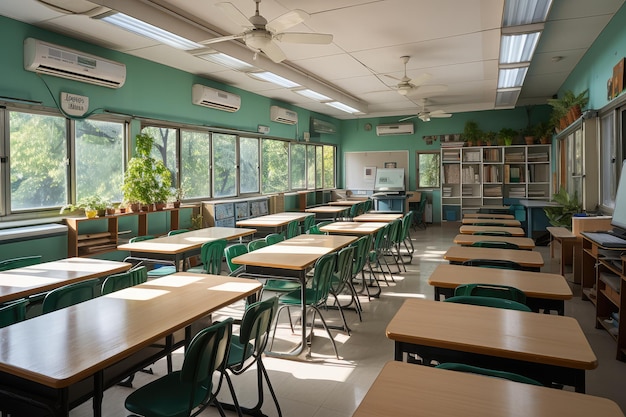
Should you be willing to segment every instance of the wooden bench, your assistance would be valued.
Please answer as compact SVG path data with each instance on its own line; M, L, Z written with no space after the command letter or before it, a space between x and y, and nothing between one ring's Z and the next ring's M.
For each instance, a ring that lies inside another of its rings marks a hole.
M560 261L560 269L559 273L564 276L566 265L573 265L573 254L574 246L577 241L577 236L565 227L546 227L547 231L549 232L551 237L550 252L551 258L554 258L555 250L555 243L559 244L561 250Z

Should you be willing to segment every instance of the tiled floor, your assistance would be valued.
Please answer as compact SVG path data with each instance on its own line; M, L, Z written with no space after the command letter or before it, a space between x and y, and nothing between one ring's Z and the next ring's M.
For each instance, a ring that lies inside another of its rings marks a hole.
M427 278L436 266L443 261L441 257L449 246L458 229L458 223L448 223L443 226L429 226L426 231L411 232L416 250L411 264L407 265L407 272L395 276L396 283L387 287L383 285L383 292L380 298L369 302L363 297L363 322L359 322L355 312L346 312L352 332L350 336L338 331L332 331L339 350L340 361L334 357L331 346L323 329L316 330L313 345L313 360L307 362L272 358L264 358L284 416L315 417L346 417L351 416L385 362L393 359L393 344L385 336L386 325L404 300L409 297L423 297L433 299L433 289L427 283ZM593 325L593 305L575 296L574 300L566 302L566 314L578 319L599 361L599 367L595 370L587 372L587 393L612 399L626 412L626 364L615 360L615 343L610 335L604 331L595 329ZM128 415L123 406L125 397L131 392L130 388L115 387L105 393L104 416L123 416ZM234 378L240 402L251 406L256 400L255 371L250 371L245 375ZM281 326L275 350L284 348L299 338L292 336L287 326ZM549 259L549 247L538 247L547 263L543 271L558 272L558 263ZM161 362L154 366L156 376L138 374L135 380L136 387L163 373L164 367ZM91 401L72 411L71 416L91 416ZM269 416L277 416L270 395L266 393L263 411ZM325 313L335 325L339 323L337 312L332 310ZM215 408L203 411L202 416L217 415ZM220 397L225 401L231 401L224 388ZM182 352L176 355L176 364L182 360ZM579 295L579 288L572 285L575 294ZM233 309L232 314L238 314L237 309Z

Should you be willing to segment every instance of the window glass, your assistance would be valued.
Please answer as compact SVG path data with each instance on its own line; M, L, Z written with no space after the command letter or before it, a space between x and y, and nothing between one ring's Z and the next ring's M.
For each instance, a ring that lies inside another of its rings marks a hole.
M237 192L236 187L236 136L228 134L212 133L213 162L213 197L222 197L235 196Z
M191 198L210 197L210 134L205 132L181 130L181 145L180 156L181 162L180 185L184 192L184 198Z
M125 123L84 119L75 122L75 161L76 183L76 198L78 202L93 196L98 196L106 201L117 202L122 200L121 186L124 172L124 147Z
M323 188L335 188L335 146L323 145Z
M10 169L11 197L11 210L21 210L60 207L68 201L68 187L67 126L66 120L62 117L24 113L11 111L9 119Z
M612 112L601 118L601 151L600 155L601 179L601 191L602 205L608 208L613 208L615 203L615 196L617 185L618 162L616 155L616 144L614 124L614 113Z
M262 139L262 146L261 154L262 162L262 193L284 192L288 190L288 150L289 146L288 142L278 140Z
M153 137L154 142L151 156L158 160L162 160L166 166L170 171L173 185L178 183L177 174L176 146L177 136L177 129L173 128L152 126L147 126L142 129L142 133L146 133Z
M307 189L316 189L316 146L312 145L308 145L307 148Z
M316 188L323 188L323 146L316 146L316 162L315 166L316 166L315 178Z
M438 188L440 184L440 153L433 153L417 152L417 176L418 188Z
M259 140L255 138L241 138L240 139L240 193L259 193Z
M300 144L292 143L290 149L291 188L293 190L297 189L300 190L306 188L306 145Z

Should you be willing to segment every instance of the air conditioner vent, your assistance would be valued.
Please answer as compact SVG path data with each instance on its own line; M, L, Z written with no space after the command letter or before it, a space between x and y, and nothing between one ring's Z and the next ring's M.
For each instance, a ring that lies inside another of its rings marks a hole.
M414 134L414 125L411 123L406 123L402 124L394 124L376 125L376 133L378 136L399 135L410 135Z
M298 121L298 116L296 112L291 110L286 109L278 106L270 106L270 119L275 122L286 124L295 125Z
M241 108L241 100L240 96L227 92L209 87L199 84L194 84L192 87L192 103L196 105L202 106L229 112L235 112Z

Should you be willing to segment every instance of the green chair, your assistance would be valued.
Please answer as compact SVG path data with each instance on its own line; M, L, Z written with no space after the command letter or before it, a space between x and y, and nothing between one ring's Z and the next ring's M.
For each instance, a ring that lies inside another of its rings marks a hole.
M246 409L240 406L243 413L249 415L263 415L261 408L263 404L263 378L266 383L275 404L279 417L283 416L281 409L262 359L269 339L269 335L277 307L277 298L273 297L266 300L254 303L248 306L245 311L240 326L239 334L232 336L226 367L233 375L241 375L256 364L257 382L257 403L254 407ZM235 394L230 376L225 374L233 399Z
M401 264L403 269L406 273L406 267L402 261L402 256L400 246L406 237L403 234L403 221L399 219L391 221L388 233L385 251L385 254L392 257L398 269L398 274L401 270ZM392 278L393 281L393 275Z
M256 239L249 242L248 243L248 251L251 252L264 247L268 246L268 244L266 240L262 238L260 239Z
M147 268L144 266L136 266L130 269L133 285L138 285L147 281Z
M407 252L408 260L404 262L411 264L413 254L415 250L412 241L410 234L410 228L413 223L414 211L410 211L404 215L402 219L401 236L401 242L404 246Z
M147 273L148 277L152 279L170 275L176 272L176 267L172 262L168 261L164 261L146 258L127 257L124 261L140 261L137 265L148 264L152 265L151 269L149 269ZM137 236L130 239L128 243L132 243L139 242L153 239L156 237L152 235L140 235L142 236Z
M130 271L120 273L107 276L102 284L101 290L101 294L104 295L130 287L135 286L133 273Z
M373 280L378 288L378 294L376 296L380 294L381 289L379 283L379 279L376 275L376 273L382 274L384 280L388 283L384 269L380 260L383 256L384 243L386 238L387 232L389 225L386 225L375 233L373 240L373 244L368 253L366 266L367 265L370 275L370 281ZM370 296L369 289L368 290L368 297ZM390 269L389 272L391 274Z
M505 379L511 381L529 384L531 385L544 386L543 384L533 379L514 373L489 369L475 366L457 363L443 363L436 366L436 368L470 373Z
M500 241L490 241L487 240L483 241L477 241L468 246L475 247L482 247L489 248L506 249L518 250L520 249L518 245L510 242Z
M172 230L168 232L168 236L176 235L179 234L189 232L189 229L175 229L177 230Z
M424 220L425 207L427 200L422 193L422 197L420 200L417 210L414 211L413 224L417 230L417 228L421 228L425 230L428 226Z
M286 238L289 239L295 237L300 233L299 226L299 221L297 220L293 220L287 224L286 234Z
M222 270L222 260L227 243L226 239L219 239L203 243L201 247L200 259L202 263L202 265L187 269L187 272L220 275Z
M499 298L479 296L455 296L444 299L446 300L443 301L448 302L481 306L498 308L516 310L520 311L533 312L530 308L524 304L515 301Z
M361 292L367 292L368 300L371 300L371 296L365 275L365 268L369 259L370 248L372 247L373 236L369 234L361 237L349 245L355 248L353 263L352 278L351 285L355 293L354 301L357 307L359 313L359 317L362 322L361 313L362 309L361 306L354 283L359 280L358 277L360 273L361 279L362 287ZM380 287L376 281L379 291L380 293Z
M307 232L311 227L315 225L315 216L313 215L309 215L304 218L303 223L301 227L300 234L303 234Z
M94 298L100 295L100 279L91 279L70 284L54 289L47 293L43 300L42 309L42 313L46 314L50 312L71 306Z
M307 234L308 234L322 235L326 233L324 232L319 229L324 226L332 223L332 221L322 221L312 226L307 230Z
M268 246L270 246L276 243L278 243L285 240L285 236L279 233L271 233L273 234L268 234L265 238L265 240Z
M345 220L350 221L355 218L358 214L359 210L358 204L355 204L350 207L347 217L346 216Z
M330 289L330 283L335 269L336 259L335 252L322 255L316 262L314 268L314 274L311 280L311 285L305 289L305 299L302 301L300 289L292 291L284 295L279 298L279 308L277 314L277 318L284 307L300 306L304 303L307 311L304 313L307 314L309 309L313 310L312 318L310 323L311 327L311 340L313 340L313 333L315 326L315 319L318 314L332 344L337 359L339 359L336 345L331 333L321 312L320 307L325 307ZM274 338L278 321L277 319L272 339ZM308 329L302 329L304 333Z
M510 286L494 284L489 284L473 283L471 284L465 284L457 287L454 292L454 296L477 296L501 298L510 300L525 304L526 302L526 294L517 288Z
M225 371L226 360L228 356L231 339L233 318L229 318L221 322L217 322L196 334L185 352L182 369L165 375L154 381L137 389L126 398L125 405L126 409L133 413L143 416L157 417L188 416L198 414L209 405L214 405L218 410L221 416L225 416L224 410L216 397L219 391ZM220 376L214 392L213 376L215 372L219 372ZM240 412L235 398L235 405L239 415Z
M0 307L0 328L5 327L18 322L25 320L26 316L26 308L28 304L28 299L19 299L6 304Z
M513 235L509 232L507 231L503 231L493 230L491 231L477 231L472 234L475 235L494 236L504 236L509 237Z
M248 253L248 247L243 243L238 243L226 247L224 251L224 255L226 260L227 268L228 266L230 276L236 276L244 270L245 266L236 264L232 262L232 259L243 254Z
M336 306L340 314L343 324L343 330L350 336L351 331L347 323L344 312L353 302L355 296L354 291L350 284L352 279L352 266L354 257L355 247L349 246L344 248L343 248L337 253L336 266L336 270L331 278L330 289L330 293L334 298L334 304L328 306L331 307ZM351 298L350 303L346 305L340 304L339 295L346 291L346 290L350 292Z
M462 262L462 266L470 266L491 268L502 269L523 270L523 267L519 263L512 261L508 260L492 259L472 259Z
M4 271L13 269L23 267L34 265L41 263L42 256L38 255L30 256L14 258L0 261L0 271Z
M368 198L369 199L365 200L363 208L364 213L365 213L369 212L372 208L373 201L372 200Z

